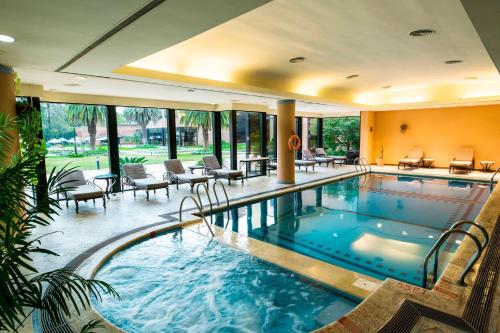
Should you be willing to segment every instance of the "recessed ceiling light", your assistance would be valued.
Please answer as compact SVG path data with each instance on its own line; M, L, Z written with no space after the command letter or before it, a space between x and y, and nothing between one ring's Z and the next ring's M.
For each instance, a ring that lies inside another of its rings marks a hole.
M380 87L383 89L388 89L392 87L393 86L388 85L386 86Z
M87 78L83 76L76 76L73 78L80 80L86 80Z
M63 85L65 86L72 87L76 87L80 86L80 84L74 83L67 83Z
M15 38L11 37L12 36L4 35L0 34L0 42L11 43L15 42Z
M479 78L474 76L470 76L468 77L463 78L469 80L475 80Z
M464 62L461 60L449 60L444 62L446 64L456 64Z
M347 79L351 79L359 77L359 75L357 74L352 74L354 75L350 75L345 78Z
M409 35L415 37L423 37L428 36L434 34L436 34L436 30L430 29L419 29L410 32Z
M188 92L195 92L195 89L189 88L191 89L187 89Z
M305 57L299 56L301 57L297 57L289 59L289 62L292 63L300 63L305 61L306 59Z

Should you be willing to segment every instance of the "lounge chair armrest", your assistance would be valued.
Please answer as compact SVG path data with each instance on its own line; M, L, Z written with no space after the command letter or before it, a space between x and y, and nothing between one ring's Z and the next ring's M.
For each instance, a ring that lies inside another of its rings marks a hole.
M95 182L92 182L88 180L86 181L87 185L90 185L100 190L100 191L104 191L103 190L99 185L95 184Z
M127 176L122 176L122 184L130 186L133 186L133 179L131 177Z
M177 179L177 178L176 174L171 171L166 171L163 176L163 180L173 180Z
M147 173L149 174L146 174L147 178L151 178L156 179L156 177L155 177L151 174Z

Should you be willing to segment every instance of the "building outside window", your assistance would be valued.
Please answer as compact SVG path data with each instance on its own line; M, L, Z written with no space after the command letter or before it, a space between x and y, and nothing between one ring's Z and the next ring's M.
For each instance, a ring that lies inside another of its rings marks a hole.
M155 108L125 107L116 107L117 119L120 166L126 163L143 163L146 167L147 172L160 179L163 177L164 170L163 161L169 158L167 110Z
M183 163L184 167L195 165L202 165L202 157L206 155L211 155L214 153L213 142L213 135L212 122L213 116L212 112L189 110L176 110L176 134L177 156Z

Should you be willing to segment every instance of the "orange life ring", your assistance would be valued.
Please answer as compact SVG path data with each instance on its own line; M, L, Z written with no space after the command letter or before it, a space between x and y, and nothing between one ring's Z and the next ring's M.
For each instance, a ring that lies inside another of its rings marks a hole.
M301 142L300 137L295 134L293 134L289 137L288 142L289 150L292 151L296 150L295 151L299 150L301 146Z

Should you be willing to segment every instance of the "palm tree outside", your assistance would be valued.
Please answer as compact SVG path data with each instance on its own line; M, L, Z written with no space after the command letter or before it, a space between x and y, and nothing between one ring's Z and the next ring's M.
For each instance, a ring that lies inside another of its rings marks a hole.
M90 146L92 150L95 150L96 146L97 123L104 123L106 119L106 114L107 110L106 106L91 105L79 104L71 104L67 106L67 118L69 123L74 124L79 123L87 127L90 139Z
M124 110L124 116L127 121L137 123L141 127L142 139L143 145L147 144L147 125L151 122L155 122L159 121L162 117L162 109L150 108L129 107Z
M208 148L208 140L209 132L212 128L212 113L203 111L179 110L184 112L180 120L180 123L186 126L190 126L203 129L202 130L203 145L205 150L209 149ZM229 125L229 113L221 112L221 122L222 128L227 128Z

